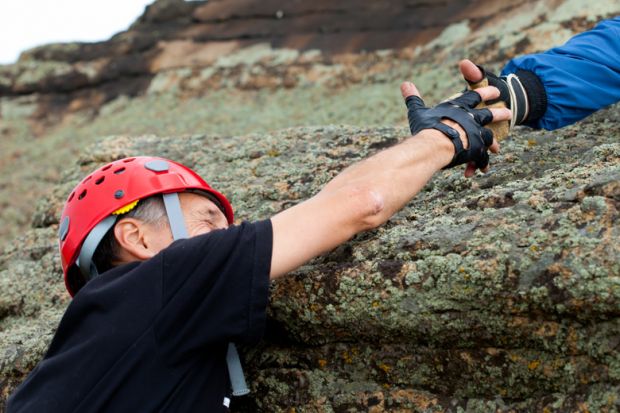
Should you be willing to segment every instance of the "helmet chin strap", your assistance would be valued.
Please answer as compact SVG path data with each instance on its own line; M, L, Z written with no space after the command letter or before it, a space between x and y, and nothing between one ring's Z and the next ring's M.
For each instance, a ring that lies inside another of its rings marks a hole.
M115 224L117 217L116 215L110 215L95 226L87 236L80 250L79 256L76 262L81 272L86 279L90 280L99 274L92 260L92 258L100 242L111 227Z
M183 214L181 208L179 198L177 193L172 193L168 194L163 194L163 199L171 230L174 240L188 238L188 233L186 228ZM233 396L240 396L248 394L250 391L246 383L238 352L234 343L229 343L227 353L226 359Z

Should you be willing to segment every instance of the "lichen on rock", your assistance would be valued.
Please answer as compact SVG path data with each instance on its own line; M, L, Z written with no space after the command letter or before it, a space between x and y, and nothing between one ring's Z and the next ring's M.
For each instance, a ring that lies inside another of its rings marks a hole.
M272 284L267 336L258 348L243 349L253 395L236 407L241 411L421 411L567 411L583 404L614 412L620 402L614 395L620 391L620 319L619 204L620 148L619 107L612 107L576 125L554 133L518 129L494 159L491 172L466 181L457 169L439 173L407 207L377 230L363 234ZM262 219L313 195L344 167L407 136L406 129L327 126L286 129L271 133L229 137L215 135L110 137L89 148L55 190L38 204L34 228L4 253L1 263L2 391L5 396L27 373L42 354L66 303L54 241L57 220L65 195L84 173L116 158L141 154L164 156L188 164L230 197L240 219Z

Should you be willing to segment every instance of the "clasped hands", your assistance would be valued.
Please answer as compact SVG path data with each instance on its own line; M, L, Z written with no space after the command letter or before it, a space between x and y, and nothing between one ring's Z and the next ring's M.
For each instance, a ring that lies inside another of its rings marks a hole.
M453 143L455 152L453 159L445 168L449 168L461 164L466 164L465 177L472 177L477 169L487 173L489 158L488 151L499 153L499 144L492 131L484 126L490 123L511 120L512 112L506 108L493 108L475 109L479 103L491 101L500 97L500 91L495 87L489 86L466 92L457 97L441 103L432 108L426 107L416 86L410 82L404 82L401 86L401 93L407 104L409 124L413 136L425 129L433 129L440 132ZM477 82L483 79L484 73L469 60L465 60L460 63L460 69L465 79L470 82Z

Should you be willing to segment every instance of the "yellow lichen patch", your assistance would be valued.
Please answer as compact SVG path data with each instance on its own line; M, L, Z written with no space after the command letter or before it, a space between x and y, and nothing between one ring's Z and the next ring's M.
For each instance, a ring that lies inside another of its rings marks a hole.
M590 413L588 406L585 402L580 402L582 403L577 403L578 408L580 413Z
M386 364L382 363L377 366L388 375L392 368L392 367Z
M528 363L528 369L531 371L537 369L541 363L540 362L539 360L534 360Z
M289 184L286 182L276 182L274 185L275 189L279 191L280 193L284 193L288 192L289 188Z
M538 246L534 245L531 245L529 249L531 250L529 251L536 252L538 251Z
M528 139L527 142L528 147L532 147L537 145L537 141L534 139Z
M547 272L555 276L561 276L565 279L569 279L572 276L573 272L571 271L563 265L558 263L554 263L547 267Z
M530 319L526 317L518 316L516 316L511 318L509 322L509 326L513 328L518 327L528 326L530 323Z
M274 148L273 148L268 151L267 150L267 155L271 157L277 157L281 155L281 152Z
M407 402L413 405L422 410L425 410L433 406L437 405L438 401L437 399L432 397L428 394L423 392L418 392L414 390L406 390L400 389L394 391L390 393L391 398L398 403L405 403Z
M342 357L345 363L349 364L352 363L353 359L353 358L349 352L345 350L342 354Z
M501 351L496 348L492 347L490 347L486 349L487 354L492 355L490 356L495 356L499 354L500 352Z
M327 364L327 360L323 359L319 359L318 362L318 364L320 368L324 368Z
M535 334L540 337L551 337L556 336L558 332L560 327L558 323L554 322L545 322L536 330Z
M467 362L467 364L471 365L473 364L473 360L470 354L466 352L461 352L459 355L463 361Z
M566 340L566 343L569 349L571 354L576 354L579 352L578 345L579 339L578 334L575 328L570 326Z
M521 360L521 357L519 355L515 354L510 354L509 358L512 360L510 361L517 362Z
M374 308L378 308L380 305L381 304L377 301L373 301L372 303L372 307Z

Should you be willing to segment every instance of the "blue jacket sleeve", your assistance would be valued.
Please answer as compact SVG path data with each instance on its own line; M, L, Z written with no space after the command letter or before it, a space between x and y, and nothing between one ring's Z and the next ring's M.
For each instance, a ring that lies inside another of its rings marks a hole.
M553 130L576 122L596 111L620 100L620 16L598 24L594 29L575 36L562 46L550 49L543 53L521 56L510 61L502 71L502 75L514 73L518 70L528 70L538 76L544 86L547 96L547 110L541 118L527 125L532 127Z

